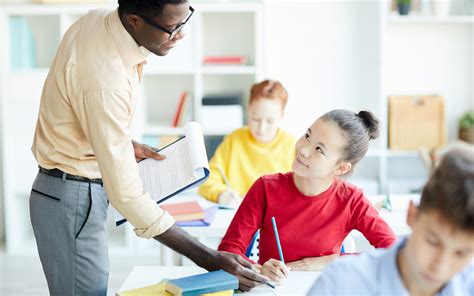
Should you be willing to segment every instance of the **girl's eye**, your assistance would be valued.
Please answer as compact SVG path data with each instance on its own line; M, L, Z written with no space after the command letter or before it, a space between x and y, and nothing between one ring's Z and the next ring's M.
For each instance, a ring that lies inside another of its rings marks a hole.
M307 132L305 135L305 139L309 140L307 139L309 139L309 134Z
M316 151L322 154L324 154L322 149L318 146L317 148L316 146Z

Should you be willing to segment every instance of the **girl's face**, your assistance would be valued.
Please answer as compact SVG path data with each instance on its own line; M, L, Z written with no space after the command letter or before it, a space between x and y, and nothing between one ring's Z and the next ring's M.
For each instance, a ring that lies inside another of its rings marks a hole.
M249 108L249 118L248 123L249 129L253 137L260 142L265 143L271 142L275 137L277 133L280 122L283 114L282 109L281 103L277 100L261 98L252 102Z
M350 163L341 162L342 152L346 143L345 136L339 128L334 122L324 120L320 118L314 122L305 134L296 142L296 155L292 167L294 174L301 177L313 179L317 179L330 178L347 173L351 167Z

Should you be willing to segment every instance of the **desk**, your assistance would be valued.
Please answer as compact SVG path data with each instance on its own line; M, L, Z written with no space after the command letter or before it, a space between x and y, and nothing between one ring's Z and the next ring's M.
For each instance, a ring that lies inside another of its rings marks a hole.
M204 269L197 267L190 267L172 266L168 267L160 266L137 266L132 271L122 285L119 290L121 292L148 286L156 284L164 278L178 278L206 272ZM285 281L282 286L277 286L275 291L264 285L254 288L252 291L244 293L238 293L241 295L267 295L275 296L274 291L278 295L290 295L295 296L302 295L306 295L313 283L319 276L321 272L317 271L291 271L289 276Z
M216 249L227 229L236 211L234 210L218 210L214 219L211 225L203 227L182 227L182 229L209 247ZM379 212L381 216L393 230L398 237L409 235L411 233L410 229L406 223L406 215L409 201L412 200L417 204L420 197L418 194L410 194L406 195L390 195L393 210L390 212L384 209ZM161 259L161 265L168 266L182 265L182 259L180 255L163 245L162 244L160 249ZM356 251L360 252L372 248L360 232L353 230L350 235L354 238L356 246ZM207 207L213 204L196 194L189 194L180 198L180 201L197 200L203 207ZM385 195L368 196L368 199L374 203L386 197Z

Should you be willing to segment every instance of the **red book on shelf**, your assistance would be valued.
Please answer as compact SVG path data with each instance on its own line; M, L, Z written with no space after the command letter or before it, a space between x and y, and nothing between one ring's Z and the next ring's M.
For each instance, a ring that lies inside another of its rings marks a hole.
M184 202L169 204L160 205L161 208L169 212L173 217L177 221L188 221L195 220L204 219L204 211L197 201L191 201L189 202Z
M186 101L187 93L188 92L183 92L180 97L176 111L173 117L172 123L172 127L177 127L180 121L180 119L183 115L183 109Z
M246 59L245 56L207 56L203 58L203 63L206 64L237 64L242 65L246 63Z

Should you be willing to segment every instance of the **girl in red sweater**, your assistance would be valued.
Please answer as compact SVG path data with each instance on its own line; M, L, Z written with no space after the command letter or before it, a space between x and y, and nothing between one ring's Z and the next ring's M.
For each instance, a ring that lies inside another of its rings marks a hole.
M344 110L333 110L318 118L296 144L296 153L291 172L262 176L254 183L242 202L218 249L243 255L256 231L260 230L259 255L259 264L254 265L266 276L277 283L286 277L290 268L294 270L321 270L329 262L338 256L343 240L351 230L358 229L375 248L390 246L397 239L394 233L366 198L361 190L339 178L350 173L367 152L369 140L377 138L379 134L379 122L371 112L363 111L356 113ZM286 265L280 261L271 219L276 219L282 249Z

